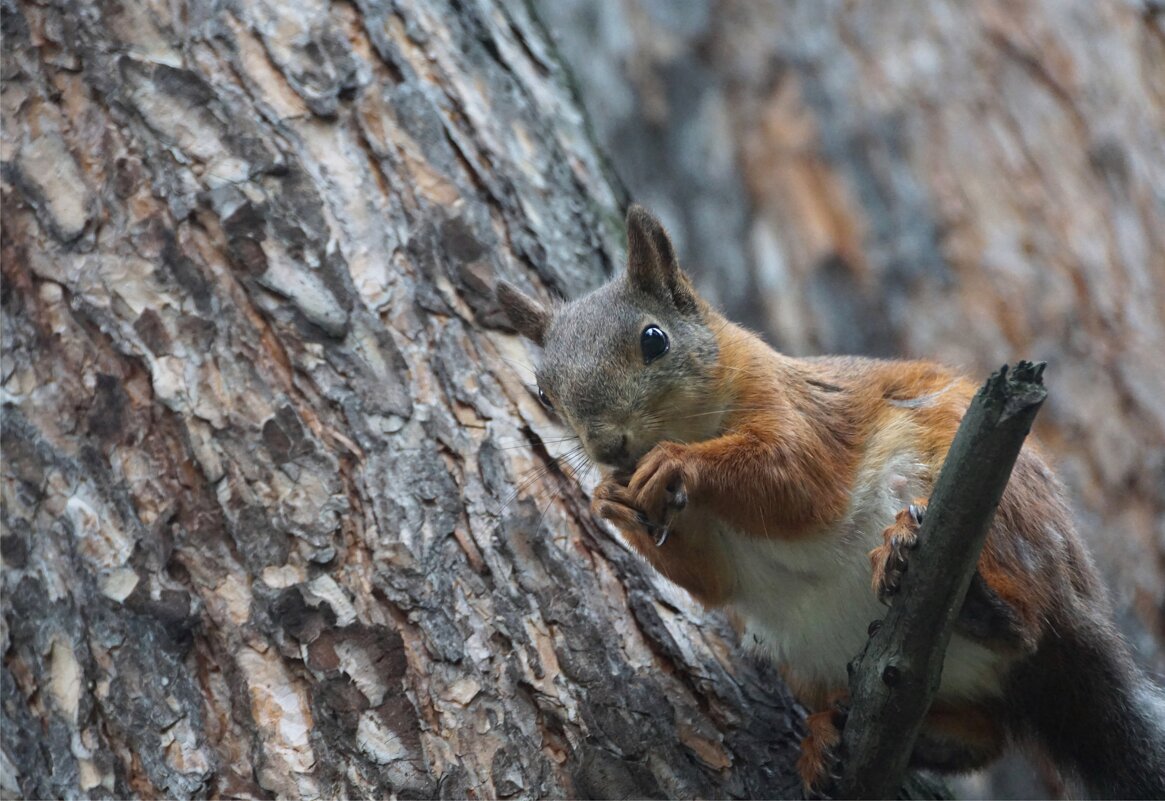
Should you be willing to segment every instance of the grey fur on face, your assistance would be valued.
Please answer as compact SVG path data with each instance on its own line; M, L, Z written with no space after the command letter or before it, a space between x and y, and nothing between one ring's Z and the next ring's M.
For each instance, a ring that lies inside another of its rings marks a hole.
M717 361L717 342L700 314L685 314L630 286L626 279L619 279L565 306L554 315L546 333L542 360L536 371L539 385L580 439L593 461L628 470L658 441L669 438L669 422L659 401L710 383L714 377L708 367ZM641 348L642 331L652 324L662 329L671 343L668 353L646 365Z
M550 310L506 284L499 285L498 299L519 332L543 346L543 356L536 370L539 388L565 422L574 430L592 461L627 471L656 443L670 439L684 441L701 422L681 419L686 408L706 408L709 395L715 392L718 345L705 311L676 262L669 240L657 220L636 206L628 213L629 259L627 272L588 295ZM663 355L646 364L640 341L644 330L654 324L667 335L670 347Z

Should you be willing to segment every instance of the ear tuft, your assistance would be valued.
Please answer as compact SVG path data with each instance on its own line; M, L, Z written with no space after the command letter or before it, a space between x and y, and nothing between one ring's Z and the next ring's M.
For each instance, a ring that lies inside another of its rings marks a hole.
M523 336L539 345L543 345L546 331L551 316L545 306L527 295L508 282L501 280L496 284L495 293L501 308L513 327Z
M628 210L626 223L628 238L628 272L634 283L649 291L654 287L658 287L664 277L661 269L667 265L663 261L664 257L670 257L671 262L675 262L674 253L667 235L660 221L642 206L634 203ZM660 254L659 243L665 243L665 251Z
M627 218L628 246L628 279L632 285L645 292L669 300L681 311L694 311L697 306L694 292L687 278L680 269L671 240L661 222L641 205L634 204L628 209Z

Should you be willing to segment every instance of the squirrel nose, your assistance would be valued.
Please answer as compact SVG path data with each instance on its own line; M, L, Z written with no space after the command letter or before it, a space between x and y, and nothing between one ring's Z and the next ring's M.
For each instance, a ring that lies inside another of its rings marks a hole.
M628 455L627 448L627 434L622 434L618 438L595 444L594 449L596 459L605 465L620 466L626 461Z

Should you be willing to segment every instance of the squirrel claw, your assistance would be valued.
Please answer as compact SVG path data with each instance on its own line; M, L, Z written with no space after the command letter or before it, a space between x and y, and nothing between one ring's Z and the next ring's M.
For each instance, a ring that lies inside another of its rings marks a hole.
M916 525L921 525L925 514L926 508L924 505L915 504L911 503L908 508L908 512ZM912 548L916 545L916 541L910 544Z
M651 522L644 513L640 512L637 515L637 522L648 531L654 531L653 539L657 547L661 547L667 540L670 533L668 526L659 526Z
M926 510L925 503L912 503L904 510L898 513L894 523L883 531L884 544L872 550L869 554L873 571L872 585L882 603L889 604L891 598L900 591L903 576L908 569L909 553L917 547L919 529Z
M828 710L809 715L806 721L807 735L802 742L797 767L808 795L834 797L834 791L840 779L841 766L840 762L841 734L848 716L848 704L839 698Z
M675 516L686 507L688 500L686 491L681 484L678 488L673 489L670 484L668 489L669 495L666 506L666 513L664 524L658 527L655 541L656 547L662 547L667 540L670 533L671 524Z
M637 507L645 511L651 520L667 527L672 523L671 515L684 509L688 503L691 485L684 447L674 443L665 442L658 444L643 457L627 487Z

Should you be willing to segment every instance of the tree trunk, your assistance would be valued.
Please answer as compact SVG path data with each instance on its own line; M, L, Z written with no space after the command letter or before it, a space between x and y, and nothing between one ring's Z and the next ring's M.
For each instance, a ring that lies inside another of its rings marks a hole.
M519 340L500 330L490 288L498 274L539 291L574 295L602 281L621 250L618 202L561 69L523 4L489 0L372 2L4 3L3 178L3 794L30 797L284 797L787 796L795 793L796 710L771 670L739 653L724 621L689 607L590 519L585 493L550 454L563 450L515 365L528 358Z

